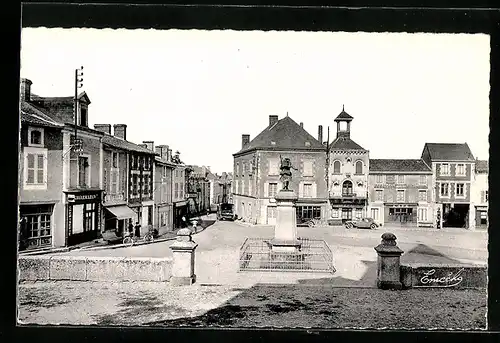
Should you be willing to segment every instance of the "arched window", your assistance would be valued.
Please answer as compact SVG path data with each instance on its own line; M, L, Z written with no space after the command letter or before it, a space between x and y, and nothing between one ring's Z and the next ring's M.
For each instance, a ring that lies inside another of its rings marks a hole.
M355 169L355 173L358 174L363 174L363 162L361 161L357 161L356 164Z
M341 164L340 161L334 161L333 166L333 173L337 174L341 174L340 173Z
M345 195L352 195L353 193L353 185L351 181L347 180L343 183L342 188L342 194Z

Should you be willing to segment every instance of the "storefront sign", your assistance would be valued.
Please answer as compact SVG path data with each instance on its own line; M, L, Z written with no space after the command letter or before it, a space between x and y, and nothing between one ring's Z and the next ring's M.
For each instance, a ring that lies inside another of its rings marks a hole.
M72 235L73 224L72 220L73 216L73 206L71 205L67 205L67 220L68 236Z
M414 275L417 282L414 287L438 287L443 288L456 286L462 283L463 277L464 268L428 268L430 269L424 268L426 269L416 269Z
M86 195L75 195L75 201L79 201L92 200L97 199L97 194L88 194Z

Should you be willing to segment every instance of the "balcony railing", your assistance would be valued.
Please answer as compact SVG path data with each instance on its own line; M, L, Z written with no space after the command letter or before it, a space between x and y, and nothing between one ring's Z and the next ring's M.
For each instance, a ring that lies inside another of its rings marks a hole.
M330 191L329 196L331 199L365 199L366 197L366 195L362 193L360 194L355 193L351 192L347 193L346 192L342 193L338 192L331 192Z

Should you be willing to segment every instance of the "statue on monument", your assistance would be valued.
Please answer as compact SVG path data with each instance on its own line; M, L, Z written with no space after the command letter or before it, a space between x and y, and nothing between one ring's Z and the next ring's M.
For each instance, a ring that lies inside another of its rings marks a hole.
M283 184L283 190L289 190L289 184L291 180L292 176L292 174L291 169L298 170L291 165L291 162L289 158L282 158L280 154L281 167L280 165L280 180Z

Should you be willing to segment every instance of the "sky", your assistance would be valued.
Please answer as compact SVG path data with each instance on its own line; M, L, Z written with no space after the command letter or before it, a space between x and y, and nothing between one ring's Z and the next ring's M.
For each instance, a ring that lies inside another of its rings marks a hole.
M233 171L233 154L241 150L241 134L249 134L251 140L267 127L270 115L289 116L317 138L318 125L324 125L324 139L329 125L331 138L335 136L336 128L333 120L343 109L355 118L351 124L351 138L370 152L370 158L419 158L426 142L468 143L475 157L486 160L489 155L489 36L481 34L436 34L261 31L146 30L23 28L21 38L21 77L32 80L32 92L41 96L73 96L75 69L84 66L83 89L90 97L89 124L127 124L127 139L135 143L150 140L179 151L184 163L209 166L213 172Z

